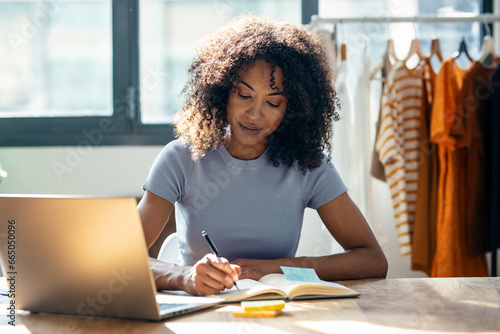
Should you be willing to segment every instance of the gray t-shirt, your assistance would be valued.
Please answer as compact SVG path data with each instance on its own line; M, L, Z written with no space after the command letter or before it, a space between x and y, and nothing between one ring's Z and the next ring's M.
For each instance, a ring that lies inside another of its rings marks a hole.
M177 219L177 229L180 251L180 264L185 265L193 265L211 250L202 236L202 230L207 232L223 257L231 261L241 258L260 259L271 259L295 256L301 231L304 211L306 207L317 209L348 190L335 168L324 155L321 166L304 174L296 168L291 168L281 163L279 167L274 167L268 160L266 152L255 160L240 160L232 157L223 145L217 150L211 150L199 160L192 161L189 148L176 139L164 148L155 161L143 188L175 204L183 219Z

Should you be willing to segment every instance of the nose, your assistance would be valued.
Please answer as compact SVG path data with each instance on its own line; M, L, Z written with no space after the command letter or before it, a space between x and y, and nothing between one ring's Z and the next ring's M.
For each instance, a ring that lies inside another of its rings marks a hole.
M247 118L251 120L255 120L259 118L261 113L261 109L260 104L256 103L254 104L253 104L247 108L245 114L247 117Z

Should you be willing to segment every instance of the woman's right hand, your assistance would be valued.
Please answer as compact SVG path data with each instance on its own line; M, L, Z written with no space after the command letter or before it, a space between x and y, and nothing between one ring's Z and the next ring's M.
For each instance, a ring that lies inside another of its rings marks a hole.
M234 282L238 280L238 277L241 272L241 268L237 265L229 263L227 259L223 258L220 258L213 254L207 254L186 272L184 279L184 290L193 295L210 295L217 294L226 289L230 289L234 286Z

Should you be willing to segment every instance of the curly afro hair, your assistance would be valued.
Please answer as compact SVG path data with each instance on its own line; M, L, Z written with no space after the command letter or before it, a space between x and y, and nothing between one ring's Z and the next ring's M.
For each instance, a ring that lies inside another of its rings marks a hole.
M247 15L236 19L207 38L198 46L195 58L188 70L190 77L182 92L186 95L184 107L176 114L174 121L177 136L190 144L193 159L199 158L212 148L217 149L222 145L228 124L226 111L230 91L238 84L240 73L257 60L261 59L269 63L274 69L278 67L282 70L284 92L288 102L283 119L279 127L268 139L268 159L276 166L283 163L291 167L296 163L302 172L316 168L321 164L322 152L326 150L331 154L330 140L333 121L338 120L338 99L332 85L332 71L329 57L321 37L303 28L285 23L279 23L251 15ZM274 77L269 84L274 87Z

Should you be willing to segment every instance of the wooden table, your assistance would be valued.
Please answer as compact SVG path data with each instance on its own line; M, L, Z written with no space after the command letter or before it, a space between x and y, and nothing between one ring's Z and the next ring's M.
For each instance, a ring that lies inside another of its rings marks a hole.
M5 305L0 305L0 333L111 333L237 333L246 334L275 333L394 333L436 332L443 333L500 333L500 278L419 278L415 279L396 279L344 281L339 283L355 289L361 294L360 298L287 302L283 315L276 318L234 318L231 312L240 305L231 304L158 323L109 319L91 319L23 313L16 314L16 327L6 325L5 316Z

